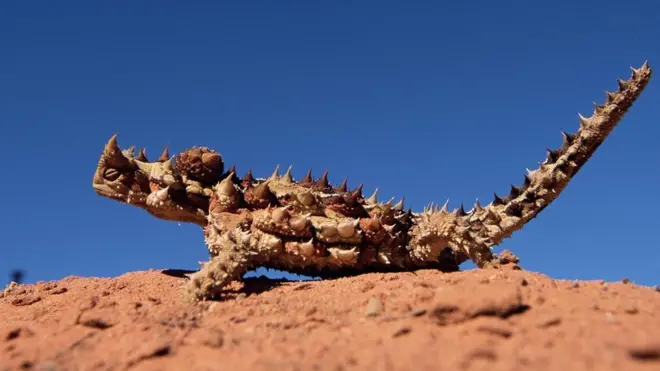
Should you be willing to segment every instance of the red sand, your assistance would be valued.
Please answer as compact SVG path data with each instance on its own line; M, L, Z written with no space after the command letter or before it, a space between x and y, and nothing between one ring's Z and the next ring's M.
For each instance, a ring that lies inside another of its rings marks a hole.
M660 290L624 282L572 281L555 280L539 274L522 271L514 264L502 270L475 270L453 273L424 270L413 273L371 274L333 280L298 282L282 282L265 279L247 279L245 284L234 283L222 301L193 304L183 302L180 288L185 279L164 271L135 272L109 279L71 277L54 282L10 286L0 296L0 370L313 370L564 370L660 370Z

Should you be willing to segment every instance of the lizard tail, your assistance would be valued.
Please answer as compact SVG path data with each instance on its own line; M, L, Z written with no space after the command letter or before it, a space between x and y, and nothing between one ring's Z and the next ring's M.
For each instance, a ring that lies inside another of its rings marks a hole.
M427 253L421 254L428 256L431 251L435 253L444 246L448 246L460 254L466 255L480 267L488 266L495 261L491 252L491 248L510 236L534 218L545 208L560 195L562 191L617 125L647 85L653 74L647 61L639 69L632 68L632 76L627 80L618 80L619 89L615 92L606 92L606 102L602 105L596 105L592 117L585 117L579 114L580 126L575 134L563 133L563 145L555 150L548 150L547 157L536 170L528 170L522 185L512 186L509 194L503 198L496 195L489 205L483 207L477 202L470 211L465 212L462 206L458 209L450 212L446 210L427 210L419 215L417 224L412 231L413 242L425 247ZM438 247L431 249L434 242Z

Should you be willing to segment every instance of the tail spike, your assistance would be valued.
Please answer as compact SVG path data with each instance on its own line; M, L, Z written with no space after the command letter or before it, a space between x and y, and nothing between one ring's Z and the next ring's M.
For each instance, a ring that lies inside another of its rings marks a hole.
M504 205L505 203L504 199L500 198L497 194L498 193L494 193L494 198L492 204L496 206L500 205Z
M557 150L545 149L547 150L547 154L546 159L547 159L547 163L552 163L556 162L559 156L559 151Z
M524 190L524 188L515 186L516 185L511 185L510 188L509 198L515 198L519 196Z
M563 148L567 148L570 144L572 144L575 139L575 134L571 134L567 132L563 131L561 131L563 139L562 140L562 146Z
M616 93L611 92L607 91L605 91L606 97L606 105L612 103L616 97L617 96Z
M595 102L593 102L594 109L594 113L599 115L602 114L603 111L605 107L604 105L600 105Z
M627 89L630 85L630 81L628 80L624 80L619 78L617 81L619 88L619 90L620 92Z
M589 122L589 118L584 117L581 113L578 113L580 123L581 127L585 127Z

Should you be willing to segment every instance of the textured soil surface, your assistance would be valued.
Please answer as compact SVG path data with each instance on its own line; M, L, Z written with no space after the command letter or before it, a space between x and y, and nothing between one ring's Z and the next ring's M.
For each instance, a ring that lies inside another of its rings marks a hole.
M129 273L112 279L70 277L54 282L8 286L0 296L0 370L340 370L358 369L377 370L660 370L660 292L655 288L638 286L630 282L562 281L521 270L511 263L500 270L489 269L449 273L425 270L412 273L370 274L333 280L292 282L253 278L229 287L223 300L196 304L182 302L180 287L186 279L180 272L159 270Z

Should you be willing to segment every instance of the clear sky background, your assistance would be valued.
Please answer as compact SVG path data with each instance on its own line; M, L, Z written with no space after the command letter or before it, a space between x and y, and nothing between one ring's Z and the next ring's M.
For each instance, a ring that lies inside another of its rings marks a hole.
M139 209L96 196L90 182L104 144L117 131L122 149L134 144L156 157L167 143L174 153L194 145L207 145L221 152L227 165L236 164L240 176L250 167L257 176L268 176L279 163L283 168L291 164L298 179L311 167L317 176L327 168L334 184L348 176L350 187L364 181L367 194L378 187L383 198L406 196L406 204L418 212L428 202L491 202L493 190L504 195L511 183L520 184L526 167L533 168L544 158L546 147L556 148L561 142L560 130L576 131L579 111L589 115L594 101L603 102L605 89L616 90L616 77L628 77L630 64L638 68L647 58L652 67L660 68L660 3L656 1L436 1L55 1L5 0L0 3L0 153L3 161L0 218L0 283L15 267L26 271L26 282L59 279L69 275L109 277L152 268L198 269L197 262L208 258L200 227L157 220ZM522 267L557 278L618 280L627 277L639 284L660 285L658 162L660 80L656 76L624 120L554 204L500 247L510 249L522 259Z

